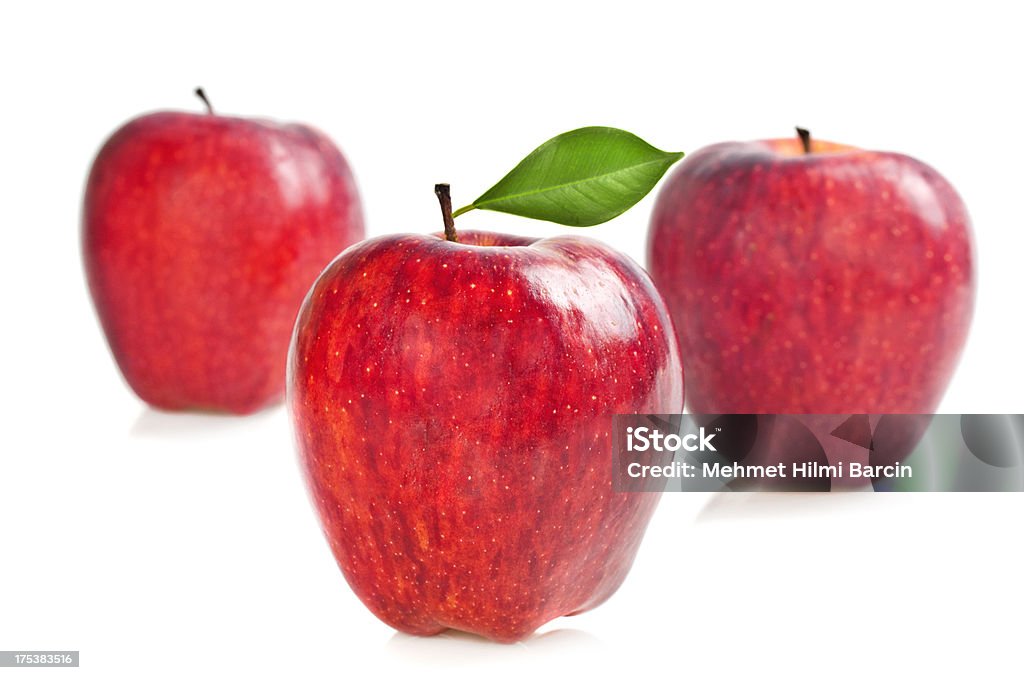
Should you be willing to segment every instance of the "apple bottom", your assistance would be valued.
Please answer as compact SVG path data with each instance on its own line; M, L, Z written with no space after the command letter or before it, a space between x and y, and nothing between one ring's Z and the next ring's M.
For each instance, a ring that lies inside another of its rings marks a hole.
M500 588L501 578L494 581L471 606L445 616L445 609L464 606L458 596L420 603L422 610L396 609L393 604L364 594L359 577L342 569L346 579L372 613L384 623L403 633L424 637L431 637L452 629L473 634L498 643L511 644L528 639L541 627L558 618L575 616L596 608L610 598L623 583L632 564L632 557L623 567L603 576L599 590L596 594L574 607L559 609L563 602L558 598L537 601L532 591L539 585L523 581ZM643 494L645 501L636 519L645 524L649 521L660 496L656 494ZM452 565L448 573L474 579L474 568L463 565ZM516 598L537 602L535 610L510 604ZM591 587L589 580L581 575L576 591L581 592ZM639 540L626 548L634 554L639 547ZM335 557L342 562L336 552Z
M350 587L379 619L399 631L422 636L434 635L451 628L507 643L521 641L550 620L585 612L604 602L620 587L629 570L660 495L611 492L610 438L603 433L579 433L562 443L531 451L507 449L508 460L561 460L567 445L584 452L578 465L571 463L551 475L523 464L520 471L495 469L459 478L439 471L434 479L412 488L399 482L380 485L395 489L350 506L340 502L337 492L313 482L314 494L335 557ZM437 507L423 499L437 496L448 497ZM409 476L411 465L400 471L395 479ZM540 481L541 485L529 489L523 485Z

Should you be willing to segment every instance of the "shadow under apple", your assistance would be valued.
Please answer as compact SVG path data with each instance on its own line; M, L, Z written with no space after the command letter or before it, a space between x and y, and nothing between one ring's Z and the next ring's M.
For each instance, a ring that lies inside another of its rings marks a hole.
M283 409L282 405L277 405L247 416L202 412L178 412L166 411L149 407L144 407L131 427L130 434L133 438L172 440L206 439L211 437L230 436L249 430L255 425L264 423L275 417L279 416Z

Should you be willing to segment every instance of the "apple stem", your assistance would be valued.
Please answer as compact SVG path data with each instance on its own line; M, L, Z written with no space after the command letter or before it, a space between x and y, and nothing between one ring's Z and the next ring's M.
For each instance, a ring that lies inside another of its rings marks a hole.
M200 98L205 105L207 109L208 114L213 115L214 111L212 106L202 87L197 87L194 92L196 96Z
M444 225L445 236L447 241L454 242L458 241L452 213L452 204L450 194L450 188L449 184L443 183L435 184L435 194L438 198L441 208Z
M800 127L796 127L797 134L802 144L805 155L811 153L811 134L809 130Z

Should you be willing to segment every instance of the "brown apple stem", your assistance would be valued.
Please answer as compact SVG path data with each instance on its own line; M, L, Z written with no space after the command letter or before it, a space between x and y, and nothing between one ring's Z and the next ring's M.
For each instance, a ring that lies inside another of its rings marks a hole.
M811 153L811 134L809 130L800 127L796 127L797 134L802 144L805 155Z
M196 96L200 98L207 108L208 114L213 115L214 111L212 106L202 87L197 87L194 92Z
M452 204L450 194L450 188L449 184L443 183L435 184L435 193L438 198L441 208L444 225L445 236L447 241L454 242L458 241L452 213Z

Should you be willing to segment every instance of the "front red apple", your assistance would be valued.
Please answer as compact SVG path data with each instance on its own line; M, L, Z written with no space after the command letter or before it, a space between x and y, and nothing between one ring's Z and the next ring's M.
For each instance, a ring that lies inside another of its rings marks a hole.
M649 238L649 269L673 316L685 365L689 409L706 413L931 413L938 405L966 340L974 298L974 273L969 218L955 190L933 168L904 155L861 150L818 141L807 150L795 139L713 145L692 155L673 173L658 197Z
M612 414L679 411L683 406L682 370L667 312L647 276L627 258L594 241L578 237L536 240L464 231L456 244L434 236L399 235L376 238L349 248L319 277L298 318L289 361L289 403L308 484L333 552L353 590L379 618L399 630L427 636L451 627L506 642L522 639L550 619L591 609L609 597L625 578L659 496L611 491Z
M90 289L115 359L130 386L146 402L165 409L192 409L248 413L282 398L287 350L297 309L318 274L342 249L364 237L361 210L351 171L339 151L324 135L308 127L221 116L166 112L147 115L129 122L108 140L94 162L85 193L83 221L83 251Z

